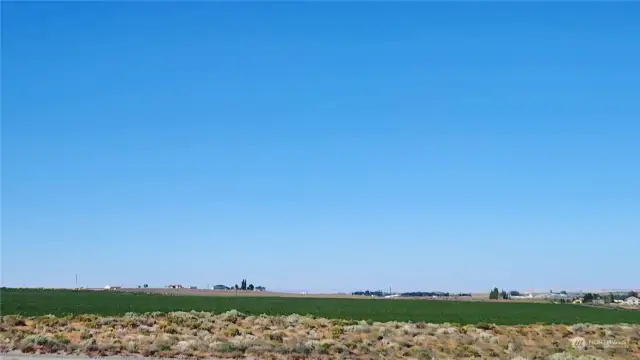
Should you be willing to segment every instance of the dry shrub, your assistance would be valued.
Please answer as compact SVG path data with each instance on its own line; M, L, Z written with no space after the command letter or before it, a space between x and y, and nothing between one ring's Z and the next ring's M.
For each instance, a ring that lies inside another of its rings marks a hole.
M279 331L274 331L276 332L269 332L265 334L268 339L275 342L282 343L284 339L284 333L283 333Z
M7 316L2 316L1 321L2 319L2 324L12 327L25 326L27 325L25 320L22 316L18 315L5 315Z
M3 317L0 332L0 351L20 348L26 352L52 353L57 352L97 355L139 354L148 356L169 357L215 356L221 358L252 356L262 359L291 359L295 358L332 359L410 359L497 358L512 359L516 357L545 359L557 352L556 358L579 355L597 357L602 359L627 358L640 350L640 326L624 324L609 326L585 324L563 325L497 326L493 324L464 325L334 320L296 315L269 317L265 315L247 316L234 310L218 315L200 312L178 312L158 315L129 313L121 317L73 317L57 318L49 316L29 318ZM577 353L568 340L576 336L575 331L588 340L614 340L625 339L630 346L615 348L594 344Z

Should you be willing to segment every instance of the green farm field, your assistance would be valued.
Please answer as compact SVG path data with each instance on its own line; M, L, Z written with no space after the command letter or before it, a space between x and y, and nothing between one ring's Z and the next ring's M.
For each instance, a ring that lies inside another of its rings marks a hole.
M128 312L142 313L153 312L189 311L193 310L219 313L233 309L249 314L286 315L290 314L311 315L327 318L337 318L358 320L419 322L442 323L446 322L464 324L492 323L502 325L521 325L538 323L555 324L573 324L577 323L610 324L623 323L640 324L640 311L608 309L566 304L450 301L359 299L317 298L196 296L175 296L139 293L118 292L27 289L3 289L1 295L1 315L19 314L26 316L33 316L50 314L60 316L70 314L122 315Z

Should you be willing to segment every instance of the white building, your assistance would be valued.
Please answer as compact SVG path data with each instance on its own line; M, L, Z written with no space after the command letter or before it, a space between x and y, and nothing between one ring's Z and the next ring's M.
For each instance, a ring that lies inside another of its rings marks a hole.
M510 296L510 298L515 299L533 299L533 297L534 297L532 293L524 293L520 295Z
M546 293L542 294L538 294L534 296L534 298L539 299L557 299L566 298L567 296L566 294L556 293Z
M640 299L634 296L630 296L624 300L624 303L628 305L639 306L640 304Z

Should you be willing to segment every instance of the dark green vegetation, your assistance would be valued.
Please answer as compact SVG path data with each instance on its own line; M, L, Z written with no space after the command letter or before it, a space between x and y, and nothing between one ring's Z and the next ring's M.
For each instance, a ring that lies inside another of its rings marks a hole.
M173 296L117 292L25 289L3 289L1 295L1 309L3 315L18 314L29 316L50 314L57 315L90 313L101 315L122 315L128 312L140 313L158 311L162 312L179 311L211 311L217 313L235 309L250 314L284 315L289 314L312 315L328 318L358 319L380 321L404 321L437 323L448 322L464 324L491 323L509 325L540 323L587 323L602 324L625 323L640 323L640 312L636 311L594 308L577 305L543 304L535 303L402 300L308 298L264 297Z

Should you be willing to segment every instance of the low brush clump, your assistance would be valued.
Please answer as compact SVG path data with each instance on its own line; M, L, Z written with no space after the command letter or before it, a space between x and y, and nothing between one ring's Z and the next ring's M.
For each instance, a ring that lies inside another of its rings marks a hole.
M250 357L265 359L322 359L337 358L360 359L456 359L460 358L505 359L595 360L626 359L640 356L640 324L597 325L589 324L507 326L483 323L473 325L359 321L336 319L332 320L300 315L276 316L250 316L234 310L220 314L193 311L165 313L127 314L121 317L100 317L92 315L23 317L14 315L3 317L0 332L0 352L16 351L39 354L69 354L97 356L122 355L137 355L163 357L232 358Z

